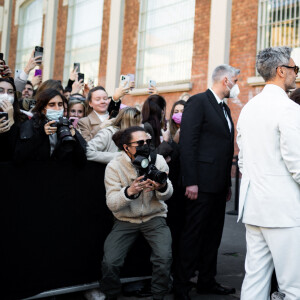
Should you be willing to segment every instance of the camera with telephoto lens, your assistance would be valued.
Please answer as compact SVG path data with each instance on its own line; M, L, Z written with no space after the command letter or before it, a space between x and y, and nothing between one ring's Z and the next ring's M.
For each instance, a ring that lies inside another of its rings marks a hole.
M57 137L59 141L60 139L62 143L71 142L76 142L75 138L72 135L69 126L73 124L65 117L60 117L59 120L49 126L53 127L57 127Z
M146 168L141 170L140 174L145 176L144 177L142 180L142 181L146 181L148 179L152 180L158 183L163 184L167 181L168 175L167 177L167 173L160 171L156 168L154 164L149 164Z

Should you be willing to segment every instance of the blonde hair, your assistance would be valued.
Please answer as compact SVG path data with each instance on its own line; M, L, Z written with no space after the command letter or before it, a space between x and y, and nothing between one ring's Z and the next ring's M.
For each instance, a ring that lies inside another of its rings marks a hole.
M113 126L118 128L121 130L134 126L140 126L141 124L141 113L137 108L131 107L126 107L119 111L119 112L117 116L112 122L107 124L107 126Z
M68 113L69 113L72 107L77 104L81 104L83 108L84 116L85 118L86 114L86 110L87 112L86 106L84 102L80 100L70 100L68 103Z

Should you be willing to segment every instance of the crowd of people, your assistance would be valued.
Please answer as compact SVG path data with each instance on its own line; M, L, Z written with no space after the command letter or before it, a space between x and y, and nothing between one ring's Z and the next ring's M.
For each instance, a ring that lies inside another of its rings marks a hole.
M213 294L226 295L235 293L235 288L223 286L216 281L218 249L220 245L223 229L226 202L231 199L231 169L234 150L234 126L229 109L224 99L237 97L239 93L238 81L240 70L228 65L217 66L212 75L212 87L202 93L191 96L185 93L173 104L170 115L166 117L166 101L154 86L150 86L148 97L140 108L126 105L126 96L135 86L134 81L122 82L110 97L104 87L84 83L82 79L78 80L77 66L70 74L67 86L63 88L61 81L52 79L43 82L40 74L28 80L30 73L42 64L42 57L32 54L24 69L15 78L5 61L0 61L0 161L13 161L19 164L30 161L58 161L62 163L71 163L82 169L88 160L107 165L105 173L106 202L114 218L114 225L105 242L100 282L100 289L107 299L116 299L121 292L120 272L128 251L139 234L143 235L152 249L151 259L153 269L150 294L157 300L163 299L173 288L175 300L190 300L189 291L192 285L190 279L197 273L198 279L195 285L199 294ZM273 255L281 295L286 294L288 299L299 299L300 291L299 283L295 281L298 264L294 265L293 279L287 281L285 270L276 261L281 254L274 254L273 245L267 244L270 249L264 273L260 266L260 257L255 251L255 239L265 239L280 238L278 242L286 243L282 233L272 236L271 232L267 233L258 226L297 228L289 232L291 239L298 231L299 215L289 219L280 215L264 222L265 216L257 213L261 205L254 190L264 182L251 183L252 190L247 190L251 176L256 177L253 154L257 154L253 131L265 132L267 137L270 124L276 128L276 117L281 118L279 132L284 133L279 140L274 128L274 138L269 141L269 145L275 144L281 149L274 158L278 160L278 174L269 185L277 184L273 201L280 193L280 174L293 177L293 187L299 194L299 169L295 169L293 163L298 167L295 156L300 151L295 140L291 140L296 130L300 130L300 123L295 120L290 127L285 121L289 117L280 113L280 100L266 126L261 126L266 121L255 123L255 117L265 118L267 107L261 110L253 105L243 111L239 124L240 167L243 174L240 216L246 224L248 248L246 263L246 275L242 292L242 300L267 299L270 292L270 280L274 267L272 260ZM269 56L263 52L258 55L258 70L268 83L279 86L286 93L294 84L298 70L291 58L289 50L278 48L268 52ZM299 197L290 206L287 216L299 211ZM91 291L85 294L87 299L100 299L100 291ZM291 102L290 109L300 118L300 107ZM299 89L290 96L299 104ZM245 201L246 197L254 197L255 207L251 207L250 200ZM267 68L273 67L273 72L267 76ZM259 289L256 279L261 277ZM268 61L275 57L271 67ZM293 78L290 71L296 73ZM289 80L290 86L284 85ZM294 246L299 245L299 238ZM104 196L98 201L104 201ZM286 167L282 166L284 160Z

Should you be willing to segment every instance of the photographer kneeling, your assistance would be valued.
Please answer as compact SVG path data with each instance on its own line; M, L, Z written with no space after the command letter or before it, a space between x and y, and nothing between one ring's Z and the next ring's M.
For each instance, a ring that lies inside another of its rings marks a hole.
M121 290L121 285L119 275L127 253L130 247L141 233L152 248L151 261L153 265L152 288L153 299L163 299L168 290L170 275L170 269L172 261L171 236L169 228L166 224L167 205L163 202L171 197L173 190L172 184L167 177L168 166L163 157L159 155L151 155L151 162L149 162L151 140L143 128L134 126L114 134L113 140L121 152L121 155L113 159L107 166L105 174L105 181L107 205L116 219L113 227L104 244L104 255L102 265L102 279L100 283L101 290L105 293L108 299L116 299Z
M68 161L72 161L77 165L83 165L86 161L85 151L86 143L79 133L72 127L67 118L63 117L64 108L63 103L63 97L60 92L54 89L47 89L38 94L36 105L33 110L34 116L29 120L22 124L20 131L20 137L17 143L15 153L15 159L17 162L30 161L47 161L51 160Z

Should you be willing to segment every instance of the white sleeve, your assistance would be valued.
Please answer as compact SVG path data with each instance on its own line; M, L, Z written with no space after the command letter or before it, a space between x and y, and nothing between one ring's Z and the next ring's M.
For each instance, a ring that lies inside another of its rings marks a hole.
M107 164L108 163L114 158L119 155L120 155L120 152L108 152L106 151L107 147L107 143L111 141L112 135L111 137L110 131L103 129L98 132L93 139L89 140L87 144L87 150L86 155L88 160Z
M241 119L239 119L237 123L237 144L239 149L238 160L238 164L240 172L243 173L243 152L242 139L242 135L239 120Z
M300 106L296 105L287 105L282 111L280 118L279 126L280 138L280 148L281 154L287 168L296 182L300 185Z

